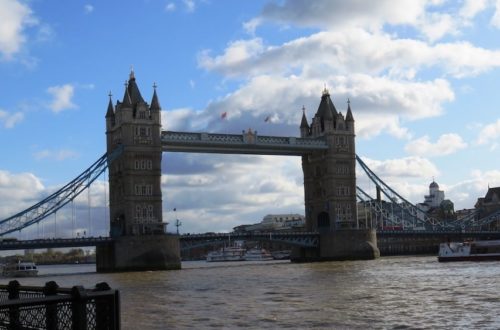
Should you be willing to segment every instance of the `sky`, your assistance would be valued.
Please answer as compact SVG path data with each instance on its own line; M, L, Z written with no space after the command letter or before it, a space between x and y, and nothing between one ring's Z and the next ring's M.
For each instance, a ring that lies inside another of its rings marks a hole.
M434 179L458 210L470 207L492 187L500 186L500 113L498 107L500 79L500 0L412 0L404 1L322 0L242 1L220 0L136 0L106 1L0 0L0 220L36 203L77 176L105 152L105 115L110 93L113 103L122 98L129 72L133 69L143 97L150 103L155 83L162 110L162 129L175 131L235 133L251 128L262 135L298 136L303 105L309 122L318 108L323 88L327 88L337 109L345 114L349 98L356 126L356 152L379 177L414 204L423 201ZM259 222L267 214L304 213L303 180L300 157L163 153L162 168L163 218L173 232L175 219L181 220L180 233L223 232L242 224ZM45 236L106 235L110 229L106 211L108 178L103 174L87 193L41 224L15 234L22 238ZM373 188L360 169L357 170L358 185L371 192Z

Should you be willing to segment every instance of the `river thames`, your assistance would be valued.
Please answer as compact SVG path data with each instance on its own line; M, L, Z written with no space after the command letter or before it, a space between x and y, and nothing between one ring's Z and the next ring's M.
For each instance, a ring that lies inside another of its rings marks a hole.
M386 257L371 261L354 261L292 264L288 262L239 262L227 263L183 262L183 270L103 274L95 274L95 265L40 266L40 277L20 279L22 285L43 285L48 281L54 280L62 287L82 285L89 289L99 282L106 281L112 288L120 290L121 300L121 322L124 329L314 329L500 329L500 262L472 262L438 263L435 257ZM4 278L2 282L6 284L9 279Z

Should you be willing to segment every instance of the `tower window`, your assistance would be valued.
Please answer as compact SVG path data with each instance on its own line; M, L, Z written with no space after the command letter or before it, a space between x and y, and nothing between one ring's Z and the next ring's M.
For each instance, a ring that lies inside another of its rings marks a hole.
M151 129L150 127L138 126L135 129L135 135L138 136L144 137L152 135L151 134Z

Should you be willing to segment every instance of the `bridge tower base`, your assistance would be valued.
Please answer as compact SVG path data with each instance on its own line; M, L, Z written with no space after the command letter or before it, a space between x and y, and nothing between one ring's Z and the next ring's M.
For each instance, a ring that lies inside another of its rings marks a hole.
M331 261L338 260L371 260L380 257L380 252L377 246L376 230L370 229L339 229L331 232L320 233L320 241L318 249L302 248L293 248L291 256L291 262L297 262Z
M114 242L104 246L97 246L96 253L96 268L97 272L118 272L156 270L168 270L181 269L180 250L179 238L175 235L149 235L145 236L125 236L115 238Z

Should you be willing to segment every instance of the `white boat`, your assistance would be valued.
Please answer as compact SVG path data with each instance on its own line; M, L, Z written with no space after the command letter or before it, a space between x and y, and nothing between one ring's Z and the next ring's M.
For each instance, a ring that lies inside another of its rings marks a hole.
M454 242L441 243L439 248L438 261L442 262L455 261L477 261L500 260L500 240L490 240L488 241L476 241Z
M9 277L26 277L37 276L38 272L37 267L34 262L26 262L18 261L17 263L13 262L2 266L2 276Z
M239 246L231 246L227 247L224 247L218 250L209 252L207 255L206 260L208 262L234 261L242 261L246 259L244 259L245 253L245 249Z
M258 248L252 248L254 249L247 250L244 257L246 261L263 261L272 260L273 256L267 250Z

